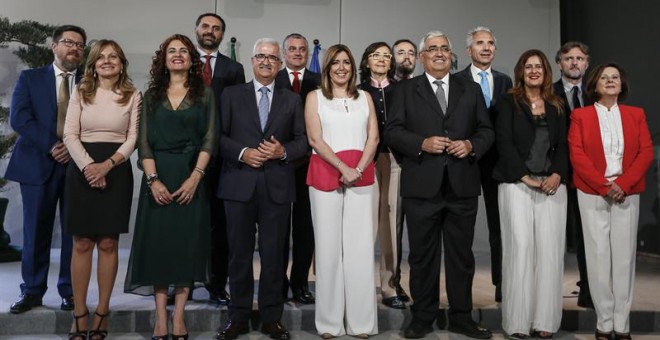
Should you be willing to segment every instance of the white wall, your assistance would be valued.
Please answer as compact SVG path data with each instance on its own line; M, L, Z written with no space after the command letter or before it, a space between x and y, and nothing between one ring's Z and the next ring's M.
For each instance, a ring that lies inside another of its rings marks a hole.
M227 22L227 30L220 50L228 55L230 37L237 37L237 57L246 68L246 78L252 79L250 60L254 41L263 36L279 40L293 31L306 36L310 42L318 38L324 49L335 43L340 42L349 46L358 60L367 45L378 40L391 43L400 38L408 38L417 43L428 30L441 30L450 37L461 69L470 62L465 52L465 33L476 25L490 26L498 37L498 50L494 68L510 74L519 55L526 49L537 48L545 52L551 60L560 43L559 18L559 2L551 0L504 0L498 1L476 0L274 0L199 0L195 1L149 0L138 1L122 0L109 1L95 0L1 0L2 14L11 21L30 20L56 25L73 23L82 26L88 32L88 40L106 38L117 40L125 51L130 63L129 71L139 89L145 86L152 55L165 38L174 33L184 33L194 39L194 21L200 13L217 11ZM12 90L20 70L24 68L10 50L0 50L0 103L8 107ZM0 195L11 198L5 226L16 246L22 243L22 211L19 188L15 184ZM475 241L475 250L488 250L487 233L481 204ZM134 196L134 208L136 204L141 173L135 169L136 189ZM121 237L121 247L129 247L131 235Z

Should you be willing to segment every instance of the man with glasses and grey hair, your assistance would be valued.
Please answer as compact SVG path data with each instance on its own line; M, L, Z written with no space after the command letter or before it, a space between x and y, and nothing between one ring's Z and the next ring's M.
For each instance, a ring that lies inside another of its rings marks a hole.
M215 339L230 340L249 332L254 290L253 264L257 227L259 235L258 243L261 265L258 294L258 306L262 324L261 331L274 339L287 340L290 335L280 322L283 310L283 256L286 233L288 226L291 203L295 201L294 162L304 156L308 149L301 99L294 93L275 86L275 77L282 64L279 42L269 38L261 38L255 43L251 60L255 79L251 82L230 87L224 90L221 99L221 117L220 154L223 160L218 191L218 197L224 200L229 244L229 283L232 300L229 306L229 323L215 335Z
M439 293L441 257L444 243L446 288L449 305L449 331L480 339L491 338L491 332L481 327L471 318L472 304L472 286L475 264L472 248L480 187L480 172L477 162L490 148L494 139L494 133L481 90L473 81L450 75L452 56L449 38L440 31L431 31L424 36L419 45L419 57L424 69L424 74L398 84L393 97L388 121L385 128L385 139L393 152L398 153L402 168L400 189L407 222L410 247L409 259L410 269L410 292L414 303L411 307L413 320L404 331L405 338L422 338L432 331L439 307Z
M492 64L496 53L496 39L490 28L479 26L470 30L467 35L466 51L472 62L463 70L454 75L470 80L479 84L489 111L490 120L493 124L496 119L496 104L498 99L512 87L512 81L509 76L492 68ZM489 237L491 261L491 274L492 282L495 287L495 302L502 302L501 284L502 278L502 256L500 226L498 202L498 182L492 176L492 171L498 159L496 147L493 145L490 149L479 161L479 165L481 173L481 182L486 210L487 224L489 232Z

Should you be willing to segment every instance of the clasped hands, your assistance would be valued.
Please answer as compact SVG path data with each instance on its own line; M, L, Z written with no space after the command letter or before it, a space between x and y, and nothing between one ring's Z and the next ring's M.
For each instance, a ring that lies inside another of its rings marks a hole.
M171 194L163 182L159 180L152 183L150 187L152 195L156 203L160 205L167 205L175 201L179 204L184 205L188 205L192 200L202 176L194 170L191 175L183 182L179 189L172 193Z
M362 173L358 170L356 168L352 168L346 165L345 163L341 162L338 168L341 174L340 181L343 185L348 186L352 186L358 181L362 178Z
M280 159L285 155L285 150L282 144L272 135L269 140L262 140L262 141L257 148L247 148L243 154L241 160L246 164L254 168L260 168L267 160Z
M422 145L422 151L433 154L440 154L445 153L460 158L464 158L472 152L472 143L468 140L458 140L452 141L449 137L433 136L424 139Z
M607 182L605 185L610 187L607 194L607 197L615 203L618 204L624 203L626 194L625 193L614 181L610 181L612 182Z
M539 190L543 192L549 196L555 194L560 184L561 180L561 176L555 173L553 173L542 180L526 175L521 178L521 181L528 186Z

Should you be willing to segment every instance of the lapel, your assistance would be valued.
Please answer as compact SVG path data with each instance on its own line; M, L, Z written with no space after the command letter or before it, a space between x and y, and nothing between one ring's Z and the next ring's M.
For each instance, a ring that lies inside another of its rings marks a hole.
M264 129L264 135L267 135L267 132L273 128L275 120L277 119L281 110L280 109L282 105L282 89L275 87L272 94L272 99L266 125Z
M313 79L314 77L311 70L305 69L305 74L302 80L301 85L301 94L305 94L310 92L316 89L317 85L315 81Z
M40 82L40 86L44 86L41 91L36 92L38 93L43 93L46 95L48 107L55 111L55 120L57 116L57 85L56 78L54 72L53 64L52 63L46 67L42 69L44 73L42 76L43 82Z
M222 56L219 51L216 57L215 66L213 72L212 82L220 81L227 72L228 70L228 60L222 57Z
M590 126L592 130L591 136L597 136L596 140L585 141L590 144L593 143L593 146L598 150L594 150L594 157L597 157L599 162L605 166L606 166L606 162L605 158L604 149L598 116L595 106L592 105L588 107L589 116L588 117L591 122ZM625 156L625 143L624 145L624 158ZM622 113L622 126L623 124L623 115ZM625 130L624 128L624 139L625 137Z
M289 79L288 73L286 68L283 68L283 69L279 71L276 77L276 85L280 86L280 87L292 90L292 85Z
M259 111L257 103L257 98L254 85L254 81L250 81L249 83L246 83L244 88L245 90L244 94L245 100L245 111L249 116L249 121L260 131L261 129L259 117Z
M450 75L449 82L449 96L447 111L445 115L447 118L451 114L458 105L460 99L465 91L464 85L459 79L459 78L453 75Z
M503 90L504 84L504 77L497 73L493 70L491 68L491 70L493 77L494 88L493 91L493 98L491 98L491 106L495 106L497 98L501 95Z
M444 116L441 109L432 87L425 73L417 77L416 91L423 100L425 102L441 117Z

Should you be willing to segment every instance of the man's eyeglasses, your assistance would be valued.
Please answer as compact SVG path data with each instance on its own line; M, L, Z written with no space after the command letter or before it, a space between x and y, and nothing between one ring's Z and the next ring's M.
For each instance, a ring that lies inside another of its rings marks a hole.
M57 42L60 43L61 43L70 48L75 46L76 47L80 49L84 49L86 45L84 44L86 43L79 42L69 39L62 39Z
M433 45L422 51L432 54L436 54L440 52L446 54L451 52L451 50L448 46L442 45L444 46L439 46Z
M368 55L371 59L377 60L390 61L392 57L392 54L386 53L382 54L375 52Z
M265 54L258 54L254 55L254 57L258 62L262 62L266 59L267 59L272 63L279 62L280 60L280 58L279 57L275 55Z

